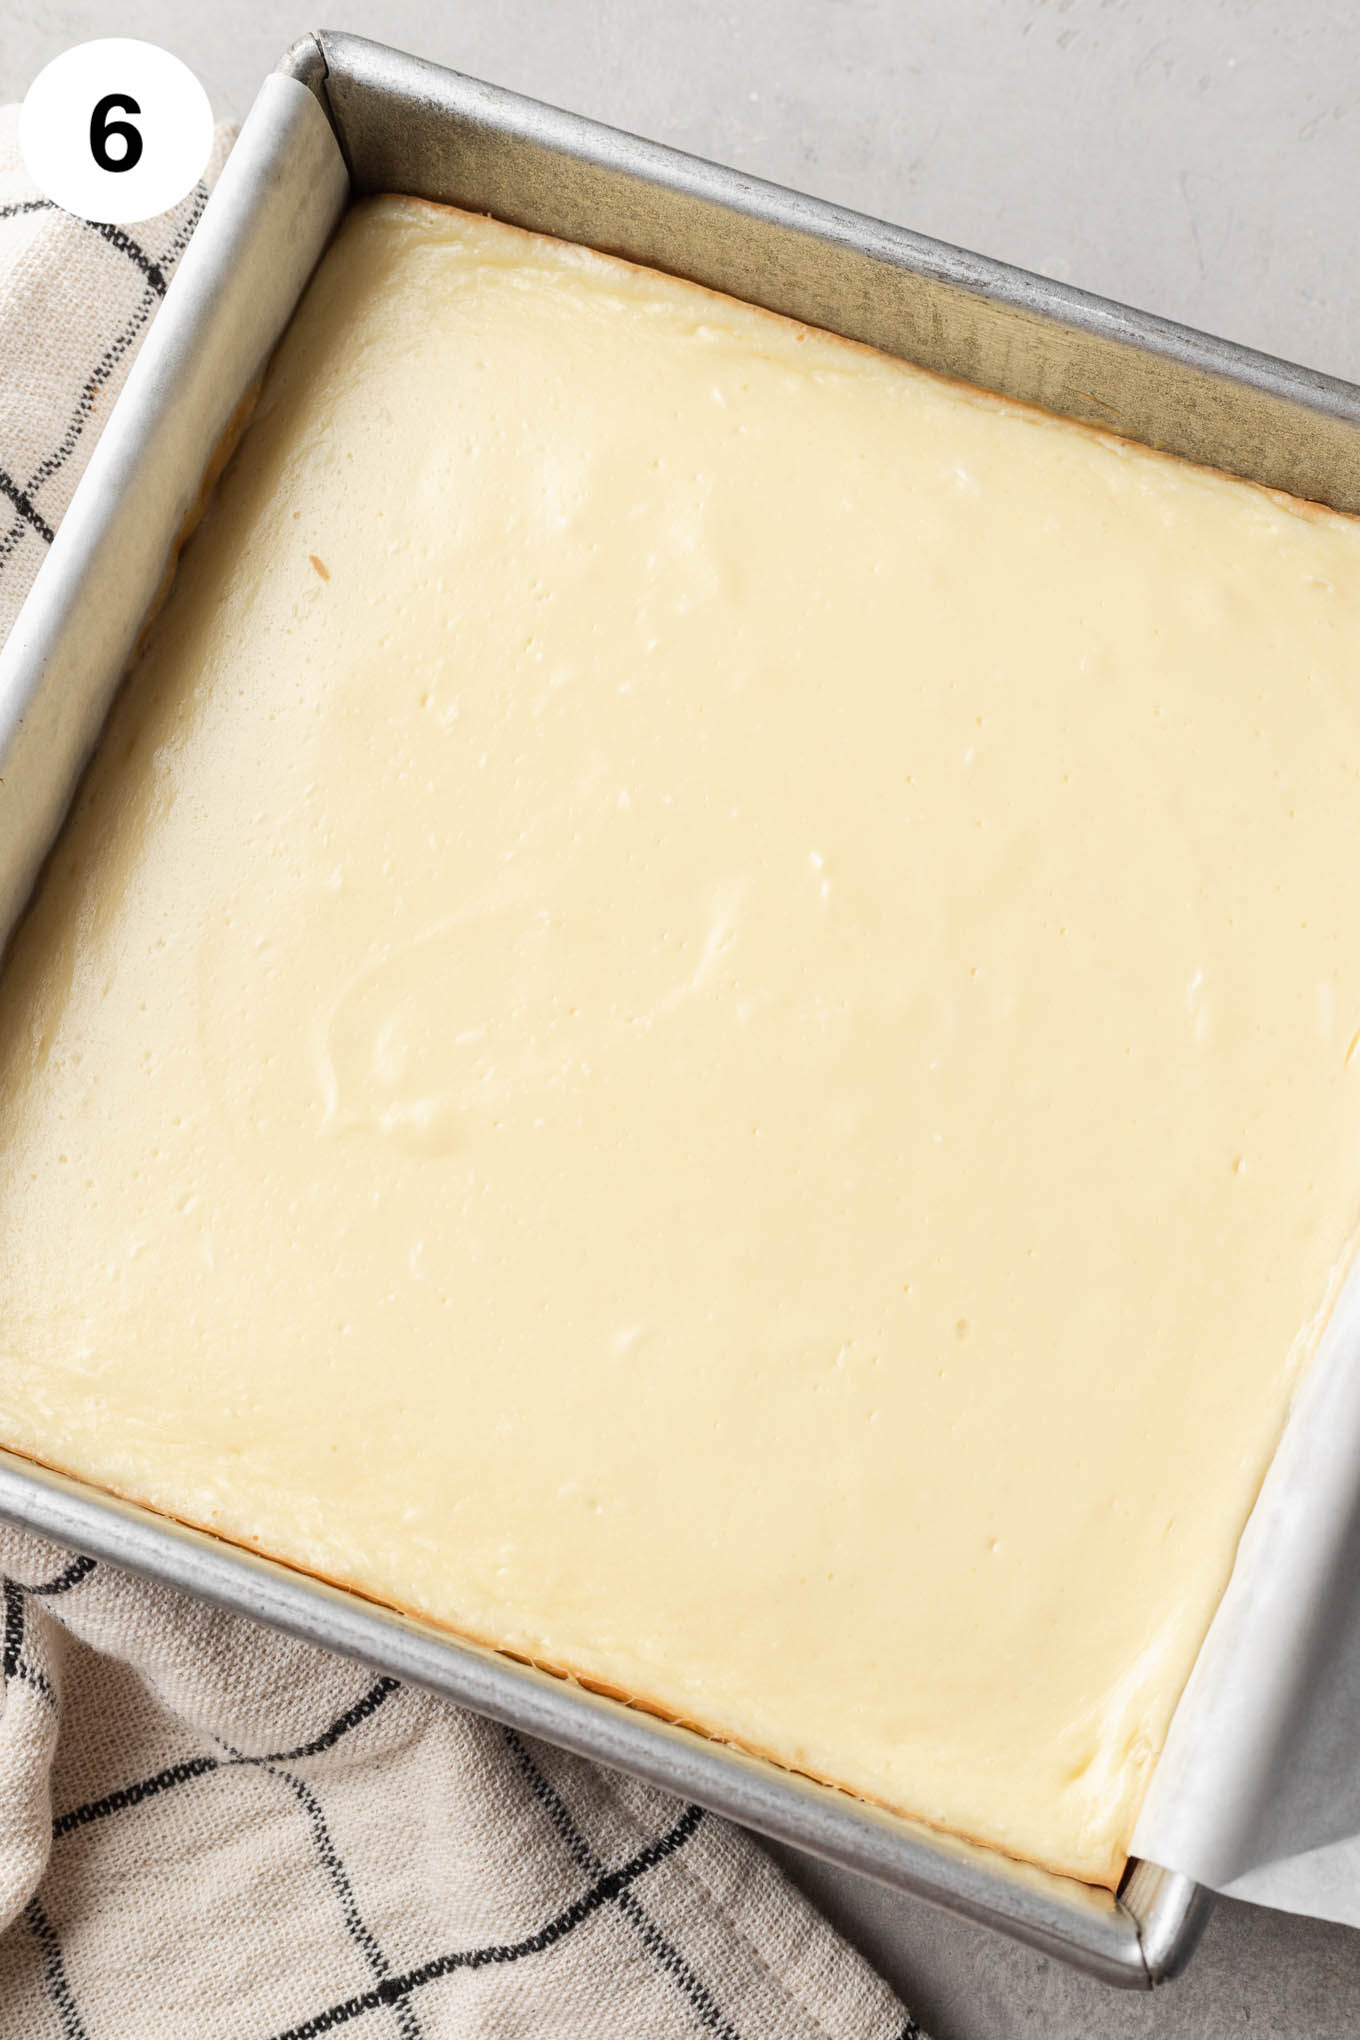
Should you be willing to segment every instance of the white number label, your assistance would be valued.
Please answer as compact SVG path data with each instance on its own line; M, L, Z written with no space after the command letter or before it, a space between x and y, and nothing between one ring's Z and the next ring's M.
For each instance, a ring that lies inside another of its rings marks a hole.
M203 173L212 145L212 113L204 88L184 63L159 47L133 39L107 38L80 44L49 63L29 88L20 115L20 145L26 169L43 194L64 209L95 222L125 225L163 213L188 194Z

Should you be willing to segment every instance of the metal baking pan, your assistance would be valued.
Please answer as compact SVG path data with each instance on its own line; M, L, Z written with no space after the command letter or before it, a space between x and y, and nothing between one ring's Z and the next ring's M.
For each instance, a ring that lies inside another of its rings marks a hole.
M935 371L1344 510L1360 512L1360 389L524 99L353 36L323 32L302 39L267 82L0 660L0 937L20 914L221 445L351 194L392 190L444 201L615 253L860 340ZM1146 1988L1173 1973L1189 1954L1211 1896L1187 1877L1136 1861L1113 1896L898 1817L191 1529L0 1451L0 1516L357 1658L522 1729L683 1794L754 1829L1002 1931L1115 1984Z

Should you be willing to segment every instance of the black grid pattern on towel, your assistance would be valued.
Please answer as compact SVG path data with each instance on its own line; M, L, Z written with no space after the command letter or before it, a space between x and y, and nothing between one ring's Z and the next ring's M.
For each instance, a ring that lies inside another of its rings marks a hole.
M68 1593L93 1572L96 1562L87 1556L77 1558L52 1580L41 1585L24 1587L6 1577L0 1576L0 1598L4 1612L3 1629L0 1633L0 1700L10 1680L18 1680L38 1692L55 1711L57 1704L56 1694L47 1676L24 1657L27 1594L50 1598Z
M590 1848L520 1737L506 1733L525 1783L562 1836L585 1881L576 1895L519 1938L438 1953L396 1974L359 1908L352 1877L336 1846L317 1789L289 1767L333 1748L401 1690L398 1680L379 1675L353 1703L304 1743L256 1756L224 1745L221 1757L206 1752L59 1813L52 1820L54 1843L94 1823L129 1812L154 1798L239 1766L253 1768L279 1780L301 1811L349 1938L373 1974L371 1988L324 2005L313 2016L272 2036L272 2040L312 2040L373 2013L387 2013L400 2040L421 2040L422 2029L413 1999L427 1987L463 1972L515 1963L544 1955L608 1906L616 1905L689 2007L691 2030L716 2033L723 2040L742 2040L694 1969L653 1924L632 1888L688 1842L704 1817L699 1807L687 1806L671 1826L612 1869ZM90 2040L63 1958L58 1931L35 1897L23 1915L42 1951L44 1986L65 2040ZM49 1582L26 1588L5 1577L2 1669L7 1679L22 1675L27 1595L50 1598L74 1590L95 1571L95 1561L80 1557Z
M630 1857L623 1865L604 1874L531 1933L514 1942L489 1944L443 1954L377 1986L371 1991L337 2002L308 2020L273 2036L271 2040L314 2040L381 2006L459 1972L513 1963L547 1952L679 1849L691 1838L703 1817L701 1809L690 1805L670 1829Z
M140 340L166 290L169 275L190 239L208 199L207 187L200 182L186 203L189 210L158 258L123 228L77 220L43 199L22 200L0 208L0 225L36 214L52 214L73 230L96 234L123 255L141 280L134 302L101 353L85 373L65 425L36 467L22 479L9 471L0 447L0 495L15 513L7 528L0 532L0 573L4 573L28 530L48 546L55 535L54 525L39 504L43 492L80 448L101 393L120 364Z
M719 2036L719 2040L742 2040L733 2024L724 2016L706 1984L652 1922L632 1888L624 1888L616 1896L620 1912L637 1933L649 1953L674 1980L691 2005L698 2026ZM605 1865L581 1833L558 1793L553 1789L520 1736L508 1727L501 1732L519 1769L579 1869L595 1878L605 1874Z
M252 1768L278 1780L307 1824L316 1858L329 1884L344 1930L373 1976L370 1988L322 2003L312 2016L258 2040L313 2040L375 2014L399 2040L423 2040L418 2005L420 1992L464 1973L525 1962L547 1954L607 1908L615 1908L675 1992L680 2031L711 2034L718 2040L744 2040L741 2031L721 2006L712 1983L654 1922L637 1888L654 1869L685 1848L705 1817L698 1806L686 1806L663 1832L647 1840L621 1863L610 1866L593 1846L542 1769L530 1745L511 1729L500 1731L518 1772L582 1879L577 1892L519 1937L436 1952L427 1959L395 1972L356 1898L355 1886L328 1824L319 1789L291 1767L332 1750L403 1690L396 1679L377 1676L353 1702L300 1745L254 1755L223 1744L221 1755L205 1752L57 1813L51 1823L54 1844L95 1823L129 1814L150 1800L237 1768ZM41 1951L44 1988L64 2040L91 2040L66 1964L57 1928L36 1897L22 1915ZM93 1559L77 1558L51 1580L28 1587L4 1578L3 1668L6 1679L23 1676L27 1597L49 1599L77 1590L97 1569ZM909 2018L898 2040L925 2040L918 2026Z
M58 1935L35 1896L25 1909L24 1918L39 1945L43 1957L44 1983L65 2040L90 2040L66 1974Z

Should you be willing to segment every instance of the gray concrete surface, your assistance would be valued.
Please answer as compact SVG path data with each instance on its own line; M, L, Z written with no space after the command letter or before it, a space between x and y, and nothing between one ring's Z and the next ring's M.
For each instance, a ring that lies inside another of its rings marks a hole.
M366 33L500 83L1336 373L1360 379L1360 269L1356 260L1360 150L1360 9L1344 0L896 0L528 0L345 0L312 14L305 0L124 0L117 12L92 0L0 0L0 100L20 97L39 66L71 44L104 33L138 34L175 50L201 75L220 113L240 117L261 77L296 33L321 24ZM891 1978L939 2040L1228 2040L1340 2040L1360 2033L1360 1933L1222 1903L1187 1975L1149 1999L1122 1998L994 1937L806 1861L789 1859L793 1872Z

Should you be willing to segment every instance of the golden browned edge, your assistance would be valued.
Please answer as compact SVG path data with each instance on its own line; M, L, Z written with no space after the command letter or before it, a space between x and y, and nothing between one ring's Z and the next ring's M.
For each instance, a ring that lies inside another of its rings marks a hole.
M703 1737L740 1750L779 1769L933 1829L1074 1881L1114 1892L1128 1863L1122 1851L1104 1875L1094 1878L1057 1863L1004 1850L964 1828L952 1827L826 1776L790 1765L753 1740L735 1736L719 1737L650 1696L628 1690L554 1660L527 1656L490 1637L397 1600L377 1596L355 1580L310 1568L282 1557L254 1538L229 1535L174 1513L112 1483L102 1489L152 1514L260 1556L300 1576L311 1577L376 1606L383 1607ZM588 252L642 275L658 274L687 285L718 304L739 303L744 310L794 332L814 334L876 360L885 361L992 408L1088 434L1116 449L1133 448L1143 455L1240 483L1289 511L1322 521L1337 518L1348 524L1356 519L1324 505L1128 438L1107 427L1065 417L939 373L829 329L818 327L621 255L495 221L529 241L555 246L587 246ZM183 551L199 525L253 414L267 371L267 364L237 404L209 459L198 492L182 524L137 639L128 674L144 652L152 628L169 595ZM407 207L469 218L494 218L408 194L377 194L357 201L351 212L397 196ZM35 1452L7 1444L13 1453L100 1492L77 1472ZM1324 1320L1335 1300L1335 1289L1319 1319ZM1297 1380L1306 1372L1306 1360L1299 1366Z
M197 492L172 543L162 577L143 619L120 690L127 682L147 647L149 637L170 593L182 554L207 511L219 481L237 448L254 411L267 371L267 363L248 387L231 414L210 455Z
M367 194L354 202L345 215L396 199L408 207L470 219L486 219L525 239L552 247L574 247L643 276L657 275L684 284L719 305L736 304L747 312L799 334L812 335L920 377L983 406L1032 421L1041 421L1094 438L1121 453L1126 449L1197 473L1237 484L1271 500L1277 507L1322 522L1337 520L1346 525L1357 524L1358 516L1257 481L1228 468L1219 468L1158 447L1089 420L1074 418L948 375L831 329L820 327L700 283L680 273L637 262L615 251L516 226L491 214L475 214L454 205L404 193Z
M476 1629L433 1614L399 1598L385 1596L344 1575L326 1571L280 1555L259 1540L243 1534L230 1533L154 1503L138 1493L113 1482L94 1482L69 1466L27 1448L3 1442L5 1452L63 1476L89 1492L110 1495L164 1521L168 1521L227 1546L249 1552L298 1577L312 1580L510 1661L517 1662L633 1710L645 1713L720 1747L730 1747L786 1773L839 1793L853 1802L869 1804L912 1823L1082 1885L1115 1892L1128 1864L1127 1852L1121 1852L1103 1875L1095 1876L999 1846L964 1827L947 1825L882 1797L844 1784L832 1777L788 1763L752 1739L714 1733L655 1698L620 1687L559 1660L535 1656L509 1646Z

